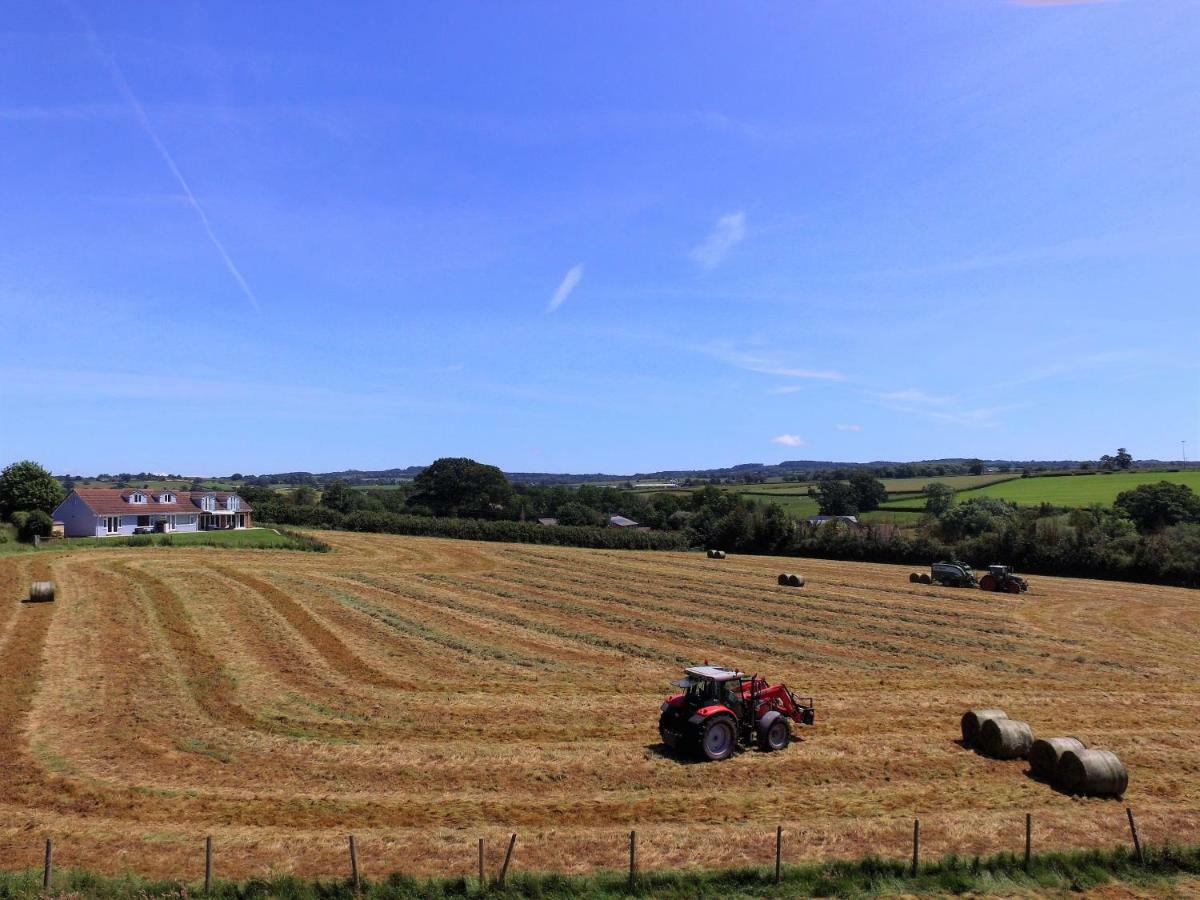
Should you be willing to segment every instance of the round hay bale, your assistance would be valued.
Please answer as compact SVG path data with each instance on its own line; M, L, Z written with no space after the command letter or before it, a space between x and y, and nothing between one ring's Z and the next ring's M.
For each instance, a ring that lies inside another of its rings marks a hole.
M804 576L796 574L790 574L788 577L788 585L792 587L802 587L806 584Z
M1086 748L1082 741L1072 737L1054 737L1038 739L1034 742L1029 753L1029 759L1031 774L1035 777L1049 781L1054 779L1062 755L1069 750L1082 750Z
M921 573L919 576L919 580L921 584L928 585L932 584L932 576L928 573Z
M28 602L54 602L56 587L54 582L48 581L38 581L31 584L29 593Z
M919 573L914 572L910 573L909 580L910 583L920 583L921 577Z
M715 550L711 552L714 559L726 559L726 552L719 550Z
M1056 773L1056 786L1064 792L1075 795L1120 797L1128 787L1128 774L1125 766L1113 752L1105 750L1082 749L1065 751L1060 758Z
M707 556L710 560L711 559L715 557L715 551L711 549L707 549Z
M978 739L980 729L984 721L995 718L1008 718L1004 710L996 708L985 708L966 712L962 717L961 723L963 742L967 747L974 747Z
M788 586L789 582L789 575L786 573L781 573L778 577L778 584L781 586Z
M1007 718L992 718L982 723L979 733L978 744L984 754L996 759L1022 759L1027 757L1034 741L1033 730L1027 723Z

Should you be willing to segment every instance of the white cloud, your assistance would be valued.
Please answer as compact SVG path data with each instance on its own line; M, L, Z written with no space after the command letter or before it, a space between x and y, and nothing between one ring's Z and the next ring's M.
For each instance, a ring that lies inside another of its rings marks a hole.
M862 426L857 424L836 424L836 429L840 431L857 432L862 431Z
M770 395L787 395L803 391L806 388L802 385L785 385L772 388L766 392Z
M740 211L720 217L715 226L702 242L693 248L689 254L696 263L706 270L711 270L720 264L732 249L744 239L746 234L745 213Z
M572 267L566 274L555 291L547 307L546 313L554 313L570 295L580 282L583 274L583 264L579 263Z
M797 435L787 434L782 434L775 437L771 438L771 442L789 447L798 448L807 446L807 441Z

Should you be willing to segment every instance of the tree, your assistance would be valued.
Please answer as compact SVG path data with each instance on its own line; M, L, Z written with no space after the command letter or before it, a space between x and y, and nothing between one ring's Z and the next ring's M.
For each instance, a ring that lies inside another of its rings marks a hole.
M48 471L36 462L26 460L11 464L0 473L0 516L7 519L15 512L39 510L49 514L64 500L65 492L58 480Z
M417 491L409 500L410 504L429 508L435 516L493 517L499 507L509 502L513 494L513 489L499 468L480 463L468 458L439 458L414 479Z
M1128 491L1121 492L1114 501L1113 508L1129 517L1141 532L1157 531L1168 526L1190 523L1200 523L1200 498L1189 486L1170 482L1164 480L1154 484L1144 484Z
M858 511L856 494L851 485L845 482L832 480L828 480L817 483L814 490L820 514L833 516L844 515L855 515Z
M942 482L930 482L922 489L926 499L926 510L935 517L940 517L950 509L954 502L955 492L949 485Z
M982 460L978 459L967 460L967 470L970 475L979 475L983 474L984 468L984 464Z
M1115 464L1117 468L1124 470L1129 470L1132 466L1133 460L1132 456L1124 447L1118 449L1115 459Z
M52 533L53 521L50 515L41 509L36 509L29 512L22 520L18 529L19 540L32 543L35 536L42 537L47 537Z
M570 502L560 508L557 515L558 522L562 525L581 526L598 526L602 524L602 517L600 512L577 502Z
M879 505L887 499L886 487L869 472L862 472L853 475L849 480L850 485L854 493L856 509L863 512L878 509Z
M352 488L343 480L338 479L326 485L322 493L321 502L322 506L348 514L362 508L364 498L361 493Z

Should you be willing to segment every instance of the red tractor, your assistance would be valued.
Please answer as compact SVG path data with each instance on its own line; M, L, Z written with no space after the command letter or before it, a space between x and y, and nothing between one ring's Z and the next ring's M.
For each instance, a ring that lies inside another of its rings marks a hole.
M758 745L764 751L783 750L792 739L789 721L801 725L812 725L816 717L811 698L797 698L784 684L772 685L756 675L748 678L741 671L706 665L686 668L683 679L671 683L684 691L670 697L662 704L659 726L662 741L670 748L695 754L704 759L715 761L726 759L740 746Z

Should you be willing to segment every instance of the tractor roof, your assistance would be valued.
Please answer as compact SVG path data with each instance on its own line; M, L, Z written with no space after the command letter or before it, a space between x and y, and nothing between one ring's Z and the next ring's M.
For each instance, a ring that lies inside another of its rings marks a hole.
M745 676L738 671L710 665L692 667L685 669L686 674L699 678L717 681L726 681Z

